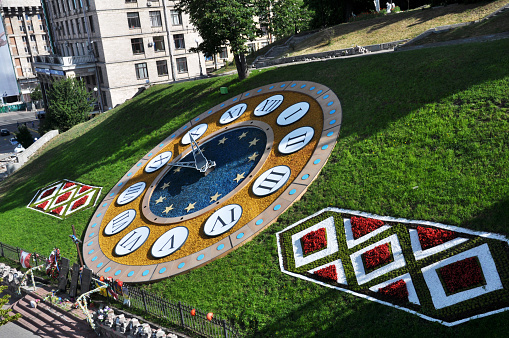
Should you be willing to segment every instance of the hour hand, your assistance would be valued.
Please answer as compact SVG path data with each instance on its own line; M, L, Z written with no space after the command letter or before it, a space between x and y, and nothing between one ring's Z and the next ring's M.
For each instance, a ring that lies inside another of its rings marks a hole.
M170 165L184 167L194 168L198 170L206 175L212 168L216 166L216 164L214 161L210 161L206 158L198 145L193 138L191 134L189 134L190 139L192 148L192 152L194 160L194 162L180 162L168 164Z

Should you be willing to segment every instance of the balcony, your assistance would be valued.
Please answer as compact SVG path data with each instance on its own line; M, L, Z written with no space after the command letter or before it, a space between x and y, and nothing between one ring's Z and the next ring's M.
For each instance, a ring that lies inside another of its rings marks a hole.
M45 55L39 55L35 57L35 62L37 63L49 65L59 65L65 67L69 67L83 65L93 63L96 61L93 55L79 56L67 56Z

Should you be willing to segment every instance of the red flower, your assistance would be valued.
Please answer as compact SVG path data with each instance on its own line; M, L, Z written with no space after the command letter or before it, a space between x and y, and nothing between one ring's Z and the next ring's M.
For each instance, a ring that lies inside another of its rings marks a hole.
M375 230L384 225L384 221L374 219L352 216L350 222L351 220L351 226L354 239L357 239Z
M438 270L445 285L447 291L452 294L467 288L484 284L484 279L482 270L476 257L472 257L444 266Z
M36 206L36 208L38 208L42 210L44 210L44 209L47 205L49 202L50 201L46 201Z
M408 290L405 281L401 279L388 285L384 287L379 289L378 292L384 295L385 295L405 300L408 300Z
M92 187L86 185L82 186L78 194L80 194L90 189L92 189L90 188Z
M61 206L57 208L50 211L50 213L57 215L59 215L61 212L63 208L63 206Z
M452 231L442 229L426 228L419 226L418 225L417 230L420 243L423 250L442 244L453 239L457 237L456 233Z
M84 196L75 202L74 203L71 208L71 210L74 210L79 207L83 205L87 200L89 196L87 195L85 196Z
M389 244L385 243L374 248L362 254L362 258L364 262L367 269L372 269L379 266L384 265L391 260L391 254Z
M56 201L56 204L60 203L68 199L69 197L72 193L73 192L68 192L58 197Z
M330 279L334 281L337 281L338 276L337 275L336 266L333 264L326 267L316 271L313 274L317 275L324 278Z
M40 198L41 198L41 199L51 195L55 191L56 187L54 187L50 189L45 191Z
M76 184L72 182L68 182L64 185L63 189L66 189L75 185L76 185Z
M301 240L304 254L308 254L326 247L327 242L326 237L326 233L325 228L321 228L315 231L312 231L302 237Z

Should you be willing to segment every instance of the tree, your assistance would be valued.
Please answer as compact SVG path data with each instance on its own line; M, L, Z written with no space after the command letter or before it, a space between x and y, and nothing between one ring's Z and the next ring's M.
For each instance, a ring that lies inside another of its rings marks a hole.
M34 101L38 101L42 99L42 94L40 86L41 85L37 85L33 90L31 93L31 99Z
M10 308L4 309L1 308L7 303L10 298L10 295L5 295L4 297L0 298L0 326L4 325L10 321L14 321L20 318L22 316L19 313L12 316L8 313L12 310L8 309ZM0 286L0 295L7 287L7 285L2 285L4 286ZM0 283L4 280L0 278Z
M252 0L179 0L178 9L190 15L191 23L196 27L203 40L196 49L207 55L212 55L220 52L222 46L229 46L233 53L239 79L245 79L248 75L249 71L247 66L246 55L248 49L245 42L253 41L260 32L257 28L254 21L254 17L256 13Z
M25 149L29 147L30 145L34 143L33 138L28 128L25 124L20 124L18 127L18 133L15 133L16 137L18 141Z
M280 38L294 34L309 28L309 23L312 18L312 13L306 8L304 6L303 0L257 0L257 14L259 19L260 25L267 27L267 32L274 35L278 38Z
M76 125L87 120L89 114L93 109L93 104L95 101L90 93L86 89L84 82L73 78L67 78L53 82L51 87L48 91L48 105L43 127L43 131L47 131L53 129L57 129L61 132L66 131Z

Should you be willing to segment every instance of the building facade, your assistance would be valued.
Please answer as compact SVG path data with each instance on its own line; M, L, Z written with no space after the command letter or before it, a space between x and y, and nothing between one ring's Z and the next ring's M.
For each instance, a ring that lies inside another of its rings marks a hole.
M36 57L35 65L44 93L55 79L63 77L76 77L84 80L88 90L96 95L100 109L104 111L122 103L133 96L148 84L165 83L199 77L205 73L205 61L201 53L191 53L189 49L197 46L200 38L190 23L188 16L175 10L175 1L161 0L156 1L144 0L111 0L107 1L85 0L42 0L42 6L47 18L52 49L52 55Z
M19 95L16 99L21 102L30 103L31 101L30 94L38 84L37 76L34 65L34 61L37 56L50 54L50 46L49 37L47 33L47 27L40 0L2 0L0 6L1 17L5 28L5 40L8 44L19 89Z

